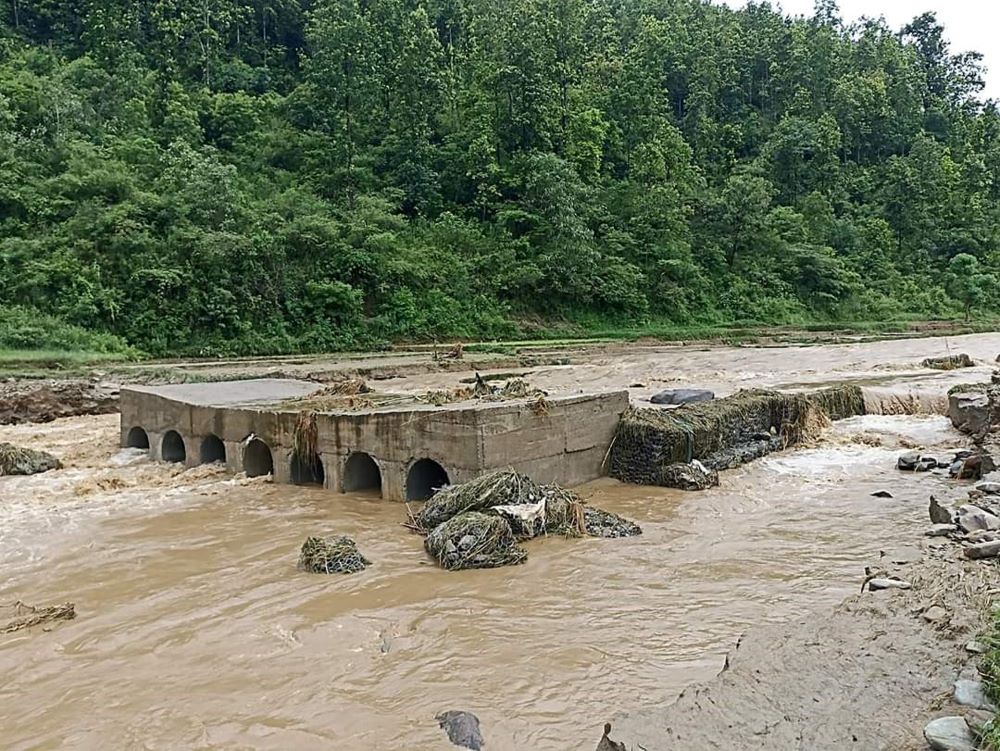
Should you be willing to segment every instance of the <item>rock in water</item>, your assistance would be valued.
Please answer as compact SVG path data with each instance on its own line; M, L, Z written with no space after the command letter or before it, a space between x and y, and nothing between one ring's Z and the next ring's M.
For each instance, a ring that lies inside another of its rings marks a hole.
M931 748L937 751L976 751L976 740L964 717L953 716L936 719L927 724L924 729L924 736Z
M54 456L46 452L30 449L17 447L9 443L0 443L0 476L9 475L31 475L61 468L61 462Z
M880 490L875 492L871 494L872 497L890 499L894 497L892 493L888 491L884 490Z
M891 589L899 589L908 590L913 586L910 583L899 579L891 578L875 578L868 581L868 587L870 591L875 591Z
M995 530L1000 529L1000 518L985 510L973 505L964 505L959 508L957 519L957 523L960 529L966 533L983 530Z
M627 751L624 742L617 742L610 739L611 723L606 723L604 727L604 733L597 747L596 751Z
M977 392L962 392L949 395L948 416L955 428L966 434L977 435L988 429L990 422L989 398L985 393Z
M917 452L907 452L899 457L897 461L897 469L904 471L915 471L917 466L920 461L920 454Z
M661 486L696 492L720 485L718 471L710 470L697 460L687 463L677 463L671 464L664 468L661 477Z
M677 405L690 404L714 400L715 396L714 392L706 390L686 389L673 389L661 391L650 398L651 403L659 405Z
M986 695L983 684L979 682L970 680L960 679L954 683L953 699L957 704L995 712L996 708Z
M931 522L936 525L953 524L953 516L951 510L940 505L934 496L930 496L929 514Z
M470 712L450 710L439 714L435 718L439 723L440 727L445 730L452 744L459 747L480 751L484 744L480 729L480 723L477 717Z

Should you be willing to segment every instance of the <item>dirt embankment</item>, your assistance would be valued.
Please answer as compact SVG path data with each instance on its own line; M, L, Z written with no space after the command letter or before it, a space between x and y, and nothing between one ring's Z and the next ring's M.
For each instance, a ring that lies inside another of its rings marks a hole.
M104 414L118 411L118 385L95 378L75 378L71 379L30 379L22 380L12 379L0 383L0 424L16 424L28 422L45 423L59 418L93 414Z
M928 535L902 550L885 550L866 570L871 577L898 582L881 591L865 590L859 561L859 594L848 599L831 613L811 613L785 626L751 629L739 641L718 677L707 684L686 689L672 706L660 709L646 709L621 717L615 728L628 747L649 751L675 749L809 749L813 751L848 749L927 749L923 728L934 718L964 716L972 728L983 724L982 711L956 703L952 689L957 679L979 682L975 655L966 648L985 628L1000 581L997 559L970 561L963 551L973 541L1000 537L1000 520L988 513L997 524L974 531L964 530L961 511L949 510L958 526L936 525L935 531L946 536L931 536L927 505L912 508L927 521ZM1000 496L985 495L965 484L956 484L953 505L974 502L996 514ZM996 431L976 441L997 456ZM1000 392L991 399L1000 405Z

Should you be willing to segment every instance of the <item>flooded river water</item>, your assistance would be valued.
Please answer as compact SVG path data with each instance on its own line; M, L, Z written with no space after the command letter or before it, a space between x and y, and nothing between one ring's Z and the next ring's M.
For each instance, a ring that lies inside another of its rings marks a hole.
M374 498L230 477L213 466L188 470L150 462L141 452L118 450L117 415L0 428L0 439L52 450L66 459L67 469L31 478L0 478L0 607L21 600L34 604L76 603L77 620L0 636L0 747L7 749L327 749L345 744L362 749L450 749L433 716L447 709L466 709L480 716L488 749L593 749L605 721L624 711L669 703L690 683L709 679L721 669L726 653L748 626L822 612L859 588L864 566L926 528L926 497L950 483L943 476L898 474L892 467L902 447L921 446L942 452L965 443L941 416L869 416L838 423L818 445L785 452L723 475L721 488L694 494L599 481L581 489L590 502L639 521L645 534L625 541L545 539L528 543L529 560L517 568L451 573L432 566L417 537L402 527L404 507ZM323 577L296 571L297 550L308 534L350 534L374 565L360 575ZM872 497L879 489L892 491L893 498Z

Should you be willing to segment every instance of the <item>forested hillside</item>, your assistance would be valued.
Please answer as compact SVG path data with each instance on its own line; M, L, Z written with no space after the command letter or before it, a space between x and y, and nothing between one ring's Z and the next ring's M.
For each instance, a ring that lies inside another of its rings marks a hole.
M252 353L372 346L393 339L513 336L554 321L600 323L867 320L960 314L1000 307L994 270L1000 258L1000 114L977 99L983 84L978 55L953 55L933 15L922 16L900 31L875 20L846 28L832 0L819 0L814 17L790 19L763 3L740 11L691 0L6 0L0 16L0 326L0 346L29 346L84 335L75 327L117 335L148 353Z

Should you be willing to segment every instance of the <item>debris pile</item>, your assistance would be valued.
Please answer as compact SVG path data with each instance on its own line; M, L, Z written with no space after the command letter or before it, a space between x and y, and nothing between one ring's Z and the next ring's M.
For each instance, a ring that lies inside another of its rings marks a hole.
M845 385L808 394L790 394L761 390L742 391L732 396L712 401L689 404L670 410L630 407L623 416L611 449L610 475L620 480L641 485L659 485L673 476L674 471L664 473L667 466L699 460L707 469L716 471L734 467L791 445L815 438L831 417L840 419L865 412L863 393L858 386Z
M480 569L520 564L527 559L527 552L518 545L509 522L504 517L468 510L443 522L430 531L425 540L425 549L446 570Z
M61 462L54 456L47 452L19 447L9 443L0 443L0 476L11 475L33 475L61 468Z
M371 564L360 552L354 540L346 536L332 538L308 537L302 547L298 563L298 568L305 571L324 574L339 573L347 574L360 572Z
M622 537L640 534L642 530L637 525L614 514L586 506L576 494L557 485L542 485L511 469L490 472L464 484L449 486L436 493L412 519L414 529L426 535L425 548L446 569L488 568L524 562L528 554L516 543L547 534L571 536Z
M971 357L965 353L960 354L940 357L927 358L921 362L922 367L931 369L948 371L963 368L974 367L974 363Z
M709 469L697 460L693 460L689 463L676 463L668 465L663 469L660 485L667 487L690 491L700 491L719 485L719 475L717 471Z

